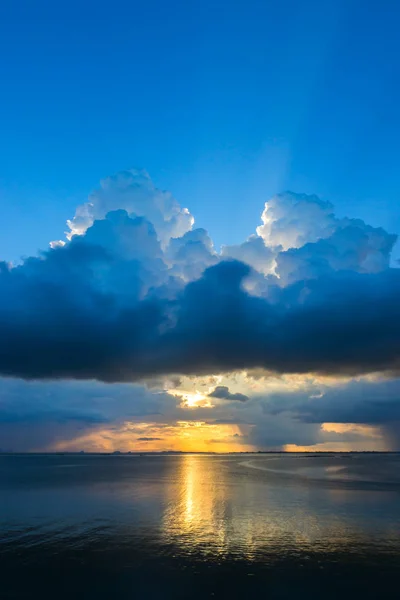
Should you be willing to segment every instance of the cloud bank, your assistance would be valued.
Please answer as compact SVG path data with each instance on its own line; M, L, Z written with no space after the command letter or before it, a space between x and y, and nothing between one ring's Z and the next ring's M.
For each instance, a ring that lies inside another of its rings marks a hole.
M397 237L358 219L336 219L332 205L313 196L284 193L267 201L255 234L238 246L226 246L218 254L206 230L194 228L194 218L168 193L155 188L146 172L131 170L106 179L68 223L69 230L65 244L53 244L49 250L14 267L4 262L0 264L0 375L32 379L94 379L107 382L130 382L167 374L201 375L259 368L279 373L316 373L340 375L398 371L400 364L400 270L390 267L391 252Z

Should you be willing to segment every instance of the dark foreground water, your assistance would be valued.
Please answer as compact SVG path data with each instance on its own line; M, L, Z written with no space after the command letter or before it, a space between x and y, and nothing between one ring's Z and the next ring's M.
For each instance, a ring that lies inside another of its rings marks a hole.
M400 552L400 455L339 455L333 456L259 455L221 456L190 455L174 456L4 456L0 457L0 598L109 599L254 598L278 599L399 598Z

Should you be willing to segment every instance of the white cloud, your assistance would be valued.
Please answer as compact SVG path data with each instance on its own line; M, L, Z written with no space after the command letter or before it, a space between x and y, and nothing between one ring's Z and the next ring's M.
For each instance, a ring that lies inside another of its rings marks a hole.
M287 192L275 196L266 202L264 210L261 216L263 224L257 228L257 234L264 239L266 246L271 247L281 247L285 250L300 247L307 243L312 243L329 236L336 230L336 220L333 213L333 207L331 203L322 201L317 196Z
M92 224L94 220L104 218L108 212L118 209L125 209L129 215L142 216L152 223L163 247L172 238L181 236L191 229L194 223L194 219L187 208L181 208L170 192L160 190L155 187L147 172L143 170L131 169L102 180L100 188L90 194L88 202L78 207L74 217L66 222L70 230L67 235L69 240L74 235L82 235Z

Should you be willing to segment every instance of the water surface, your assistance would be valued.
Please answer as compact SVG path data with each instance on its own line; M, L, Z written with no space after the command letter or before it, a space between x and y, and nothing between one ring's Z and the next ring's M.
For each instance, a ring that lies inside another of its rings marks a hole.
M26 455L0 456L0 552L1 598L160 598L164 599L195 598L392 598L396 590L400 563L400 456L367 454L332 455L184 455L172 456Z

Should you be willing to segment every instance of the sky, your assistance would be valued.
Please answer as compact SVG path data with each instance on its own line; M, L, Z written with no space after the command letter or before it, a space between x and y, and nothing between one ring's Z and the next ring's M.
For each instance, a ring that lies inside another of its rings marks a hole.
M400 8L395 1L307 0L212 2L36 2L5 0L0 9L0 203L3 225L0 243L0 448L7 450L178 450L225 451L269 449L400 449L399 358L400 351L399 276L400 187L399 164L400 41L397 30Z

